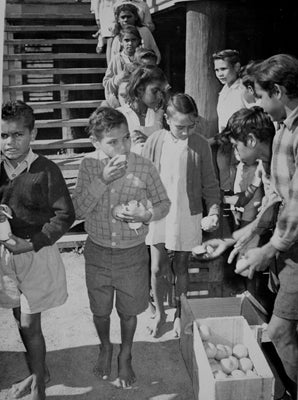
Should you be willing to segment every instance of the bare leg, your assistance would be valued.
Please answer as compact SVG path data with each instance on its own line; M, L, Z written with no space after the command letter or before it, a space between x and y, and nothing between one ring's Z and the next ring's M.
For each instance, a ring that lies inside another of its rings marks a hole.
M156 308L153 326L148 328L153 337L157 336L161 327L166 320L166 316L164 308L164 295L166 287L166 280L164 276L166 272L169 267L169 259L167 253L165 249L164 244L160 243L155 245L150 246L151 258L151 282L152 292Z
M298 342L297 325L297 321L283 319L274 315L273 315L268 326L268 334L276 348L278 354L282 362L286 372L288 376L293 382L293 387L290 393L295 400L297 396L297 382L298 360Z
M14 310L14 314L19 323L19 329L22 340L27 351L27 360L31 375L18 384L13 386L11 393L11 396L15 398L19 398L31 392L31 400L45 400L45 360L46 350L45 343L41 328L41 313L29 314L20 313L19 309Z
M93 318L96 329L101 343L100 350L97 363L93 370L93 371L96 376L106 380L109 376L111 372L111 367L113 347L110 341L110 315L101 317L93 315Z
M132 350L133 338L135 333L137 322L137 317L118 313L120 318L121 330L121 340L120 351L118 357L118 383L122 388L126 388L130 386L134 383L136 379L135 374L132 368L131 362L132 358L131 351Z
M180 251L180 252L176 251L174 257L173 264L173 268L175 276L176 276L175 289L176 300L177 304L177 308L174 319L173 334L176 337L180 337L181 331L181 303L180 298L181 294L187 294L189 278L188 273L188 266L189 252Z

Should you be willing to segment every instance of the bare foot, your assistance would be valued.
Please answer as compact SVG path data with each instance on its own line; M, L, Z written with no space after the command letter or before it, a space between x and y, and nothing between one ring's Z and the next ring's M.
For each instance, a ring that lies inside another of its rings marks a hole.
M29 376L13 384L10 390L9 394L10 398L17 399L21 398L31 393L31 388L33 381L33 375L29 375ZM45 368L45 384L47 384L50 380L50 374L48 369L46 365Z
M155 317L154 315L152 326L148 326L147 328L149 332L153 337L157 337L160 333L161 327L165 324L166 320L166 314L155 314Z
M111 366L113 349L113 345L111 343L109 346L105 346L105 347L100 345L100 351L97 362L94 368L93 369L93 373L98 377L104 379L102 380L106 380L109 378L111 371Z
M173 330L173 336L177 338L180 338L181 332L181 321L180 317L176 317L174 321Z
M123 388L129 388L136 380L135 374L132 367L131 362L131 355L128 356L121 354L121 351L118 356L118 369L117 386Z
M45 390L45 385L44 383L40 384L37 384L37 382L33 380L31 387L31 400L44 400L46 399Z

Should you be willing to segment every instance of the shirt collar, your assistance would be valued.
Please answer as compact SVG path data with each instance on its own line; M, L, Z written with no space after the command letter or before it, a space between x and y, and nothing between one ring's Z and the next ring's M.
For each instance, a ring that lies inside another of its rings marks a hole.
M3 164L5 169L9 176L12 174L14 175L11 177L15 177L25 170L28 172L32 164L38 157L38 155L32 151L31 147L28 153L24 159L15 167L11 164L10 160L8 159L4 156L3 159Z
M283 123L288 129L288 130L292 131L293 129L294 124L297 122L298 118L298 105L288 116L283 122Z

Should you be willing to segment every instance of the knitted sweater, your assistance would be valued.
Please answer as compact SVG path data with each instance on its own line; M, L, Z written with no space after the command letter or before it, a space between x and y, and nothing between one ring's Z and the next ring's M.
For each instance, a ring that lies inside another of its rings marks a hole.
M29 171L25 171L12 180L9 179L2 163L0 171L0 203L8 205L11 209L13 218L10 221L12 232L15 236L31 241L36 252L43 247L54 244L69 228L75 219L74 208L66 184L59 168L55 163L40 155L30 166Z
M203 209L203 199L205 202L207 211L210 215L219 213L220 193L218 182L216 179L212 161L212 157L210 147L206 139L198 134L193 134L188 139L187 172L186 182L187 186L187 194L188 196L191 215L202 213ZM164 138L168 131L164 130L160 130L151 135L145 143L142 155L152 161L160 172L160 162Z

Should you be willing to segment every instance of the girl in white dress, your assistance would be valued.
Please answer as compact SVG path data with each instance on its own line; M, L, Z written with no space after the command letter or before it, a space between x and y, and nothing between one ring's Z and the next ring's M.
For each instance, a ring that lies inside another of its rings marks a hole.
M154 133L147 141L143 150L143 155L152 160L158 170L171 202L171 207L167 216L159 221L150 223L146 243L150 245L151 257L151 283L156 309L155 321L151 333L156 336L160 327L166 318L163 302L165 284L163 276L166 275L169 262L167 250L174 251L173 267L175 278L175 294L177 302L177 311L175 316L174 331L176 336L180 335L180 296L187 293L188 283L188 259L192 248L200 244L202 240L202 229L209 231L217 229L220 197L219 186L215 176L210 147L207 140L199 134L198 113L194 100L188 95L180 93L171 97L166 110L166 119L170 130L162 130ZM202 219L203 205L203 200L207 210L207 216Z
M139 66L131 74L127 87L126 104L117 109L124 114L127 120L132 142L131 151L140 155L145 142L150 135L156 131L162 129L163 125L164 109L164 92L167 86L167 80L162 70L155 66Z

